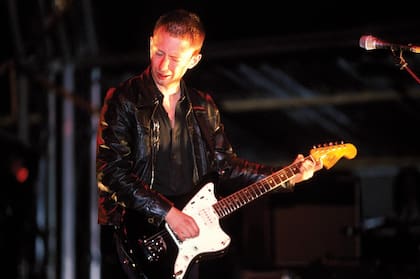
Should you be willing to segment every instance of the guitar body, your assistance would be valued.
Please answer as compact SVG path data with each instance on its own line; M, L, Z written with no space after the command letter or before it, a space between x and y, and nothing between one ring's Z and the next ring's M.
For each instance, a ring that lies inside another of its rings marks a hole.
M220 228L219 217L212 205L217 202L214 193L214 183L208 182L188 201L182 211L194 218L200 229L200 234L196 237L181 242L172 231L166 223L162 228L157 228L144 221L142 217L134 212L127 212L125 218L123 230L126 234L127 245L126 250L130 252L131 263L139 266L148 278L166 278L185 279L194 263L210 257L219 256L225 252L230 243L230 237Z

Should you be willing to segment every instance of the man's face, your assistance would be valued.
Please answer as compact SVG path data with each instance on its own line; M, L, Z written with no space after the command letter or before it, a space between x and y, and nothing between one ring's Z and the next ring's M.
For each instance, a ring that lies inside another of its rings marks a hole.
M192 68L197 64L201 57L201 54L197 54L197 48L191 44L190 40L186 38L173 37L167 32L161 28L159 28L150 39L150 54L152 74L153 78L157 84L159 86L168 88L174 85L178 85L187 70Z

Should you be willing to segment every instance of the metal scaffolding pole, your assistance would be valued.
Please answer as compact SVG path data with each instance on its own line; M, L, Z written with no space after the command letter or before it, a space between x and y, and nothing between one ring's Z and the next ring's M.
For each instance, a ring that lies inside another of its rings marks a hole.
M76 241L75 236L75 216L76 212L75 195L76 190L75 186L74 139L75 130L74 125L74 103L67 99L63 99L62 122L62 159L61 163L62 169L62 180L61 184L62 190L62 214L61 222L62 226L61 251L62 266L61 271L61 279L75 279L75 269L76 271L75 245ZM74 65L70 63L65 65L63 74L64 88L69 92L73 92L74 86Z
M98 113L92 113L91 118L91 125L90 154L90 230L90 251L91 255L90 262L90 279L101 279L101 262L100 239L100 228L98 223L97 206L97 191L96 168L96 135L99 118ZM94 108L99 107L101 100L101 93L100 80L101 72L99 68L93 68L91 74L91 106Z
M57 279L57 265L56 261L57 257L57 186L56 180L57 164L56 159L57 149L56 124L57 126L56 116L57 96L53 88L48 90L48 129L47 162L47 176L48 174L47 183L47 230L47 258L46 275L47 279ZM59 69L57 63L52 63L50 69L49 81L53 81L55 78Z

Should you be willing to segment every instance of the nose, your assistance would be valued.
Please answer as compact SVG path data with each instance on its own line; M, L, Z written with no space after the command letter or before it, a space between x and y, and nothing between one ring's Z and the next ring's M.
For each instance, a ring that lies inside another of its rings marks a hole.
M163 56L159 65L160 70L166 70L168 67L169 63L169 59L166 55L164 56Z

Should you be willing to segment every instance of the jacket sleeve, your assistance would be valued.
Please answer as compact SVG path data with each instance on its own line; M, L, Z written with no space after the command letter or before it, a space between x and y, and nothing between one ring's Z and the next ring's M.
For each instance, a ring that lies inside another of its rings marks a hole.
M164 219L172 204L169 200L155 191L149 188L148 184L137 176L132 168L135 164L136 157L132 147L137 141L138 136L134 119L136 109L134 103L126 98L127 97L116 89L110 89L107 93L104 105L101 111L100 122L98 126L97 141L97 176L99 196L99 223L118 224L124 208L130 208L144 214L149 219L149 223L152 219L154 224L159 225Z

